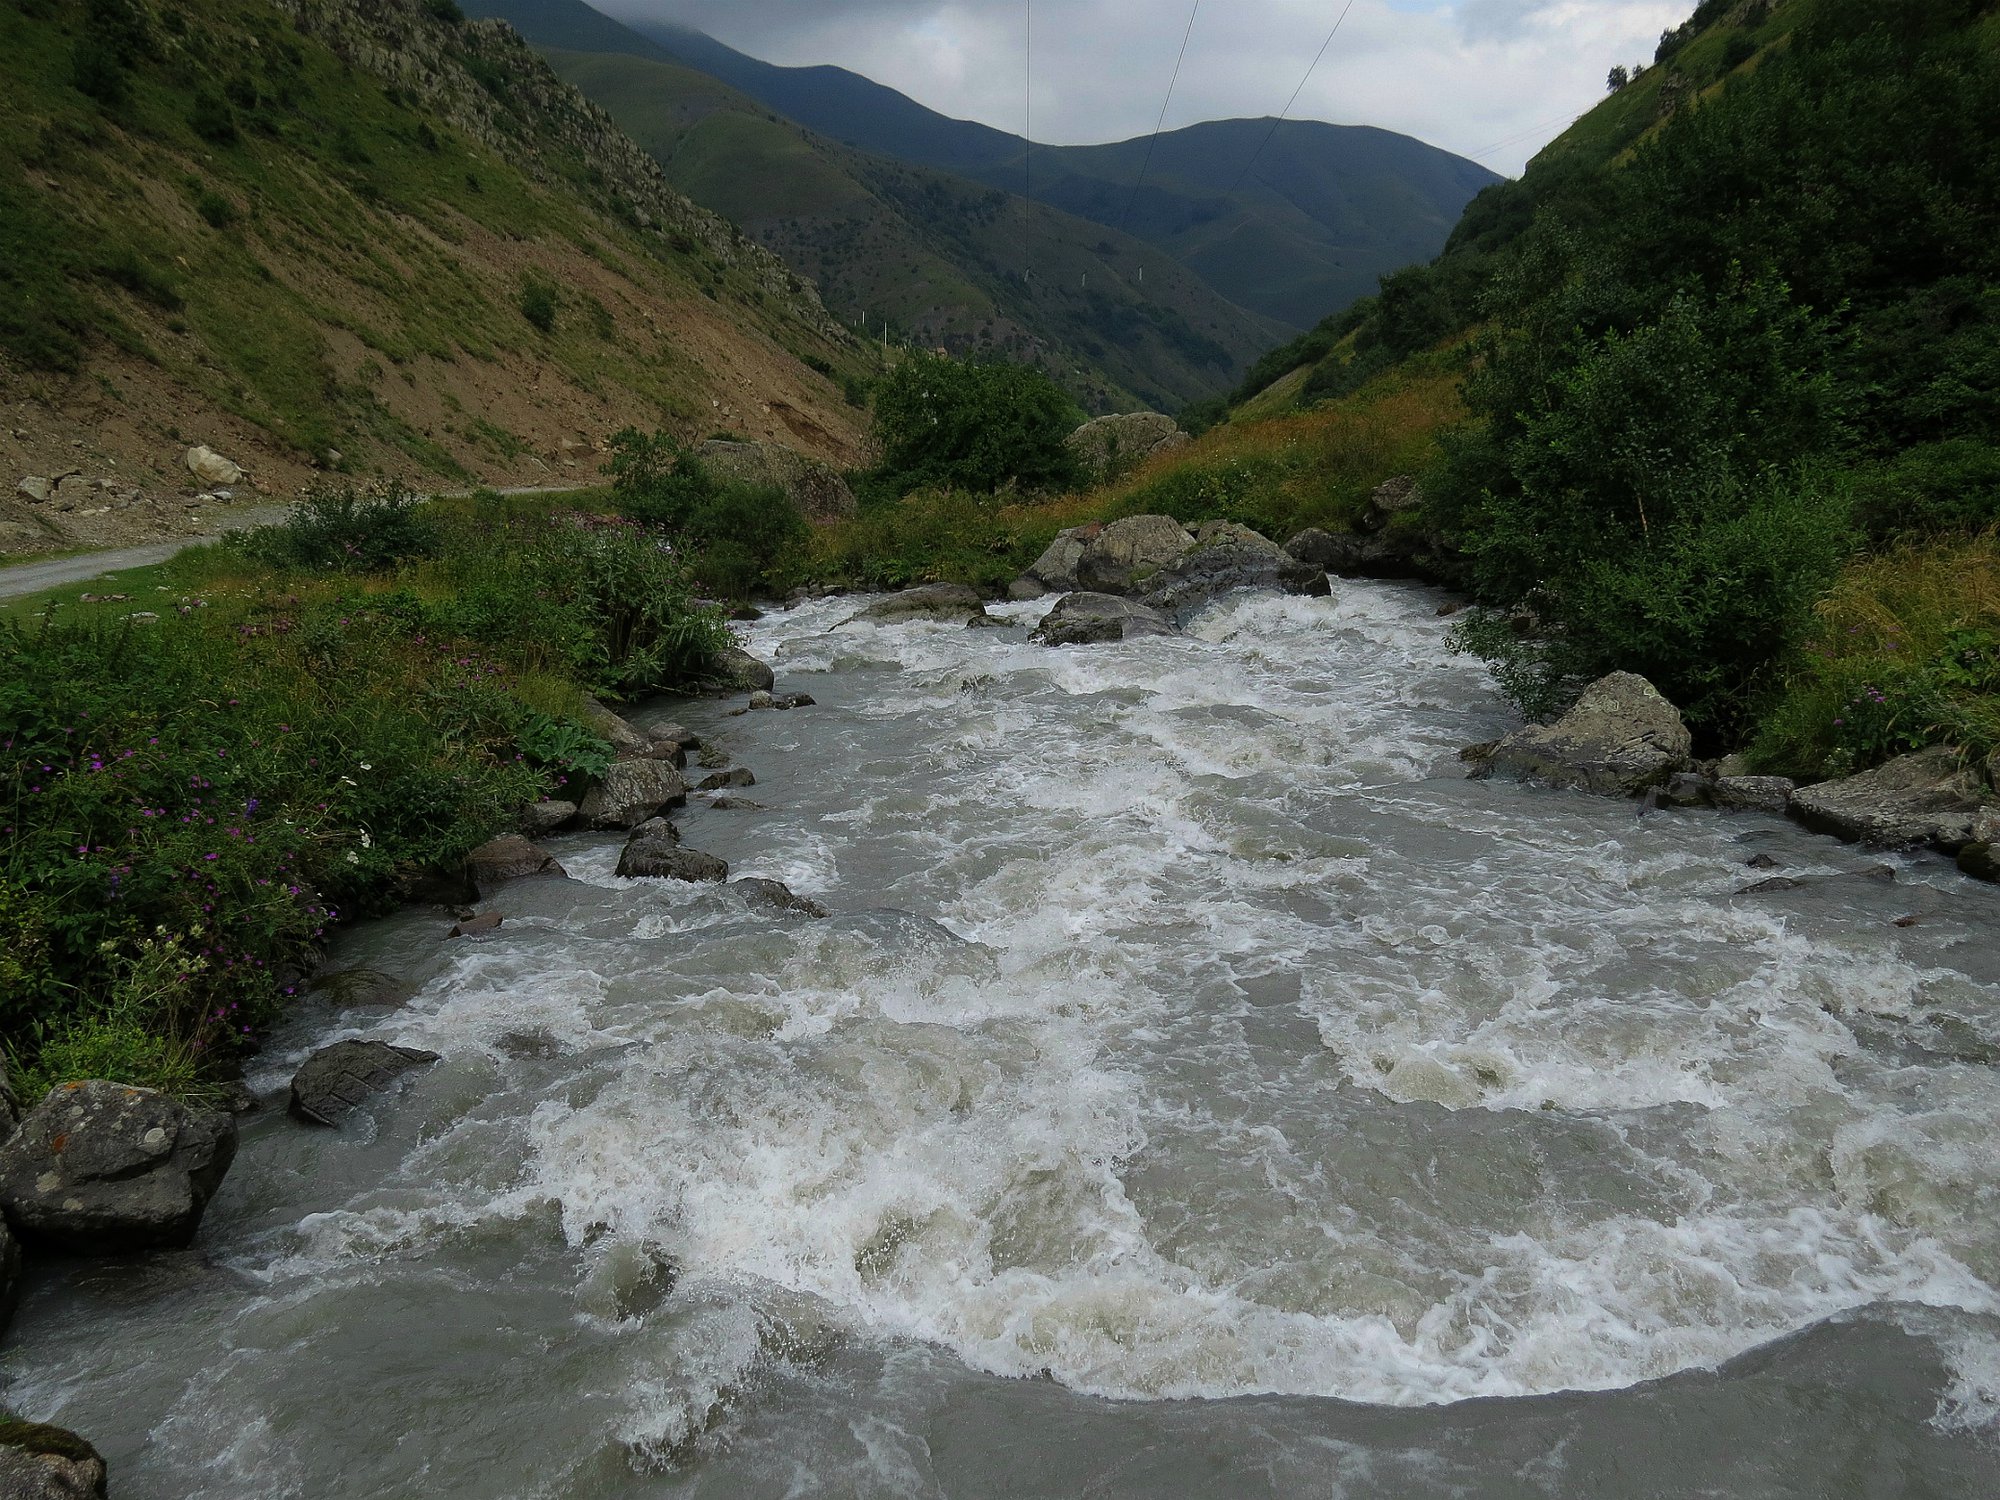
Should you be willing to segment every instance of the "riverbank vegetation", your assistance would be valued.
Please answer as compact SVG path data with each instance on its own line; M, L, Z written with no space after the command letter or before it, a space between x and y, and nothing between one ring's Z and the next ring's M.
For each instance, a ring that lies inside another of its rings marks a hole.
M599 773L610 754L582 720L585 694L632 695L694 683L729 637L717 613L695 606L686 565L657 531L618 517L496 496L424 505L393 492L319 495L282 526L182 557L159 600L0 628L0 1035L29 1095L62 1079L85 1076L186 1089L224 1076L246 1038L279 1012L332 922L382 909L515 822L524 805Z

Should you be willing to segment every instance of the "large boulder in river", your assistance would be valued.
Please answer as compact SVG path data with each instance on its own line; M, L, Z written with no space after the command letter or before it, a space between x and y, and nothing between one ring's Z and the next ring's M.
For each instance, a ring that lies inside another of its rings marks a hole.
M1529 725L1504 738L1490 754L1489 774L1608 795L1636 795L1665 785L1672 777L1691 768L1692 739L1677 709L1642 676L1617 672L1592 685L1569 712L1553 725Z
M769 691L775 687L775 673L769 665L738 647L732 646L723 649L710 664L707 680L723 693Z
M1154 412L1108 415L1080 426L1065 442L1089 477L1099 480L1132 469L1154 456L1187 446L1192 440L1172 417Z
M437 1053L375 1041L347 1040L319 1050L307 1059L292 1079L289 1110L293 1117L309 1124L334 1127L372 1094L380 1093L405 1074L439 1061Z
M1982 811L1974 821L1971 842L1960 852L1958 860L1961 870L1968 875L1991 882L2000 882L2000 805Z
M1191 545L1195 539L1179 523L1166 516L1150 515L1131 517L1105 526L1087 545L1076 569L1077 586L1083 590L1113 594L1139 593L1150 587L1153 577Z
M988 618L984 601L975 590L960 584L935 583L906 590L876 601L865 608L852 619L881 624L890 624L924 620L958 624L971 624Z
M1161 612L1185 617L1226 593L1252 589L1279 590L1295 593L1325 592L1328 586L1325 571L1298 560L1253 529L1231 522L1209 522L1198 528L1195 539L1156 574L1143 602Z
M1030 637L1035 643L1051 646L1098 644L1146 637L1175 635L1176 631L1170 619L1145 604L1113 595L1083 592L1066 595L1054 607Z
M105 1460L89 1442L64 1428L0 1417L0 1500L106 1500L108 1478Z
M674 880L692 883L718 883L728 879L729 869L727 863L712 855L682 847L679 830L665 819L654 819L634 831L622 853L616 874L621 878Z
M829 522L852 518L857 512L857 500L845 479L830 465L778 444L717 439L706 442L698 454L710 471L737 482L782 490L811 521Z
M519 835L503 835L474 850L468 857L470 872L474 881L482 890L508 881L542 875L566 877L565 869L549 852Z
M0 1207L23 1237L84 1254L111 1254L188 1244L234 1156L237 1142L235 1121L223 1111L193 1111L160 1092L101 1081L59 1085L29 1114L0 1152Z
M616 762L607 771L601 783L586 795L578 813L585 825L599 831L635 828L670 808L685 805L690 789L682 774L668 763L648 759Z
M1049 592L1069 592L1079 588L1078 569L1090 544L1105 528L1101 522L1061 531L1038 559L1010 589L1011 596L1017 599L1035 598Z
M1974 842L1973 827L1982 812L1995 804L1978 773L1965 764L1959 750L1938 746L1901 757L1860 775L1799 789L1790 800L1793 815L1812 829L1853 842L1892 848L1931 844L1954 854Z

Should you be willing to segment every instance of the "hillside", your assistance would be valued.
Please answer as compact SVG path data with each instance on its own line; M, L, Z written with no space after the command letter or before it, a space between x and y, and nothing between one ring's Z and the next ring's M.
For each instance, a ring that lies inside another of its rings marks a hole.
M885 317L893 337L960 353L991 351L1047 366L1093 411L1138 405L1176 408L1226 391L1258 352L1283 334L1284 325L1237 307L1172 258L1135 239L963 178L866 153L806 130L704 72L683 65L577 0L475 0L475 9L514 23L558 69L654 155L675 187L733 221L816 283L830 308L879 337Z
M207 442L248 467L259 491L285 494L318 467L391 472L428 482L546 483L595 473L595 448L620 425L660 423L694 437L721 426L848 461L861 456L861 416L841 396L836 377L868 368L866 354L783 263L671 189L652 162L503 26L465 22L442 0L336 0L277 8L256 0L203 0L154 12L128 0L32 0L0 10L0 66L10 97L0 136L0 470L49 476L77 470L92 492L82 504L29 505L8 478L0 546L15 551L186 530L184 450Z
M1032 191L1038 200L1097 224L1124 230L1171 255L1232 301L1298 329L1372 292L1380 276L1437 254L1469 200L1499 178L1475 163L1389 131L1305 121L1242 119L1199 124L1162 135L1146 170L1147 139L1092 146L1034 146ZM789 119L861 149L962 175L1013 193L1027 182L1026 143L1018 136L936 113L890 88L835 67L786 68L764 63L687 28L634 20L631 28L691 66L723 80ZM552 0L513 0L518 5L548 6Z

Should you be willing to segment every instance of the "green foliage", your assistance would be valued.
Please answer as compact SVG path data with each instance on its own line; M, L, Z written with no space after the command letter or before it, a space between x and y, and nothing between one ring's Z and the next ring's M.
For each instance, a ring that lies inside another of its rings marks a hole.
M213 1089L204 1072L204 1054L223 1041L226 1028L219 1019L201 1015L207 959L186 950L177 938L158 935L139 939L117 953L109 999L65 1013L41 1031L30 1063L19 1067L19 1096L24 1107L31 1107L55 1087L72 1082L99 1080L153 1089L185 1099L204 1099Z
M188 117L189 126L199 138L213 145L233 145L238 140L239 134L236 116L228 101L220 93L204 88L196 92Z
M456 27L465 24L466 17L456 0L423 0L423 10L433 19L447 25Z
M1082 472L1065 442L1084 417L1047 375L1028 366L966 363L919 352L908 358L880 383L875 394L874 432L882 453L881 474L902 491L935 488L994 493L1003 488L1058 489L1078 484Z
M530 324L545 334L553 333L556 325L558 308L557 289L546 278L530 272L523 280L517 302L521 314Z
M606 774L617 756L615 747L574 722L556 719L537 713L529 716L518 731L517 738L523 754L536 765L586 780L599 780Z
M220 230L229 228L237 221L238 215L235 206L228 198L211 190L204 189L197 194L195 202L196 210L200 217L213 228Z
M178 312L184 309L186 300L175 283L129 248L117 248L106 253L93 269L100 278L165 311Z
M234 542L249 555L274 567L319 572L377 573L412 560L436 556L442 539L435 518L419 496L387 481L368 493L345 487L319 487L308 493L281 524L247 533Z
M694 452L668 434L626 429L612 438L613 493L626 516L669 532L687 552L695 578L721 597L744 601L761 585L770 585L779 566L804 540L811 529L797 505L780 489L725 480L715 476Z

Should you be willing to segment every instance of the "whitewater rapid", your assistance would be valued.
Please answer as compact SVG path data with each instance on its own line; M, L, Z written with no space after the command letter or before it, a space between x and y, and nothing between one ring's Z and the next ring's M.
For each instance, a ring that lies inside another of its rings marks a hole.
M659 705L757 772L756 809L688 811L685 840L824 903L826 922L753 911L730 890L616 879L616 841L581 835L552 845L574 879L506 888L495 939L446 945L435 913L411 913L349 935L336 956L418 984L407 1008L301 1016L252 1080L276 1091L305 1051L343 1034L432 1048L447 1060L338 1135L256 1123L191 1261L140 1296L95 1272L38 1290L3 1361L8 1404L88 1430L135 1479L121 1494L194 1495L988 1494L940 1455L939 1410L1061 1399L1065 1415L1286 1397L1285 1422L1345 1422L1337 1402L1410 1409L1390 1459L1372 1451L1340 1493L1425 1493L1410 1475L1481 1468L1469 1399L1642 1392L1802 1337L1832 1340L1895 1387L1877 1419L1943 1472L1991 1442L2000 1396L2000 909L1940 859L1863 854L1762 816L1673 811L1466 779L1456 751L1513 723L1477 665L1449 654L1438 595L1403 585L1344 584L1331 601L1244 595L1209 610L1184 638L1051 651L1026 638L1043 604L1003 607L1007 629L847 623L857 604L829 599L758 622L746 643L818 707L728 718L720 705ZM1760 853L1807 883L1787 895L1739 896ZM1552 1474L1534 1493L1644 1494Z

